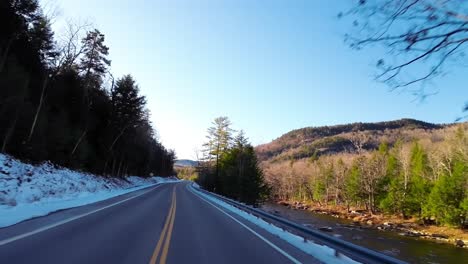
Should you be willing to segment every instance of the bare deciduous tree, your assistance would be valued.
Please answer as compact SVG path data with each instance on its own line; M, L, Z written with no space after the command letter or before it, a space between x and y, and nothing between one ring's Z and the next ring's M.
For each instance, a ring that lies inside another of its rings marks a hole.
M65 27L64 31L59 38L57 46L58 46L58 55L54 64L56 71L59 72L64 70L69 69L75 65L80 57L83 53L85 48L82 42L82 40L88 31L92 28L92 24L87 21L76 21L68 20Z
M350 140L350 141L354 147L356 152L360 155L365 151L364 147L368 140L367 141L367 136L362 132L353 132L351 137Z
M56 0L39 0L40 4L42 11L42 12L47 19L50 23L50 24L54 24L58 18L62 15L63 12Z
M344 13L340 13L338 17L352 18L356 31L345 36L346 40L352 48L361 49L376 44L384 47L389 54L378 59L376 64L378 69L376 79L387 84L393 89L404 88L417 83L421 84L421 88L416 89L414 93L422 99L431 94L427 89L427 82L447 71L447 67L454 64L461 65L468 42L468 2L456 0L395 0L375 1L359 0L351 9Z

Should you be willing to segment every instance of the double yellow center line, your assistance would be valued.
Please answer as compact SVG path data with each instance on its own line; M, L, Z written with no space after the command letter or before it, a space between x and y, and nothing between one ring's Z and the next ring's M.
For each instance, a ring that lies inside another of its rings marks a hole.
M159 256L159 261L158 263L162 264L166 263L170 242L174 224L177 203L176 199L175 186L172 193L172 200L171 205L168 216L167 216L165 224L159 238L158 242L154 251L151 259L149 263L151 264L155 264ZM163 239L164 241L164 247L163 244ZM162 252L160 251L162 247Z

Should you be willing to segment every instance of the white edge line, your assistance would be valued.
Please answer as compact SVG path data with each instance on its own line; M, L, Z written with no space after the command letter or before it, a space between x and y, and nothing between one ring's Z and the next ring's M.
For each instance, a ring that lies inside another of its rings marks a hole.
M207 200L199 194L196 193L197 191L194 192L192 187L189 187L189 185L187 185L188 190L190 188L192 193L199 198L212 206L227 216L252 233L263 241L270 246L290 260L294 263L298 264L302 263L296 259L274 244L261 235L259 234L249 227L221 209L217 206L215 205L211 202Z
M67 223L84 217L103 210L130 200L141 196L149 192L158 188L164 184L162 183L155 187L145 192L138 195L133 196L117 202L100 208L86 213L69 218L55 223L47 226L42 227L32 231L3 240L0 241L0 246L2 246L10 243L30 236L53 228Z

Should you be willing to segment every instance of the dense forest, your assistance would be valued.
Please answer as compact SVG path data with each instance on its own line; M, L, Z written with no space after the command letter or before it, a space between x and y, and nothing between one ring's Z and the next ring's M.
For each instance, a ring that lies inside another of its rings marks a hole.
M231 128L231 123L227 117L218 117L213 122L213 126L208 129L207 142L204 144L203 155L197 169L197 182L206 189L249 204L257 204L266 198L268 193L268 189L264 181L263 173L259 167L256 155L253 146L249 143L242 129L236 136L232 136L235 131Z
M123 177L130 174L144 176L153 175L169 175L173 173L174 152L167 149L158 141L150 121L145 97L140 94L136 81L132 76L127 75L115 80L110 71L109 49L105 42L105 35L96 29L86 31L82 39L76 39L82 29L78 25L63 43L57 42L51 29L50 19L43 14L37 0L6 0L0 2L0 16L3 22L0 31L0 150L21 159L37 162L48 160L60 165L104 175Z
M440 224L463 227L468 227L468 127L466 123L457 125L435 126L415 128L403 127L378 131L363 131L352 133L342 131L341 137L347 139L355 147L319 155L315 152L307 157L296 158L291 154L288 159L277 159L273 157L262 162L266 181L271 189L272 196L278 200L307 202L319 208L343 208L347 210L366 210L373 214L381 213L400 216L404 218L416 218L425 223ZM362 146L375 146L379 142L376 148L363 148ZM286 151L283 156L294 153Z

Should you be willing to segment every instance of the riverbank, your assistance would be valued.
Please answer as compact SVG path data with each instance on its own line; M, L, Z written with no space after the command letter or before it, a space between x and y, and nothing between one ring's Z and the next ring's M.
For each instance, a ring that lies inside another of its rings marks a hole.
M447 243L455 246L468 249L468 231L457 228L443 226L427 225L422 224L420 220L415 218L405 219L401 217L378 214L371 214L364 210L352 210L348 212L347 208L336 206L319 206L304 202L293 201L276 201L274 202L292 209L309 211L318 214L328 215L337 218L351 220L353 226L365 227L375 229L381 231L397 233L402 236L413 237ZM327 231L327 227L322 227L321 230Z

